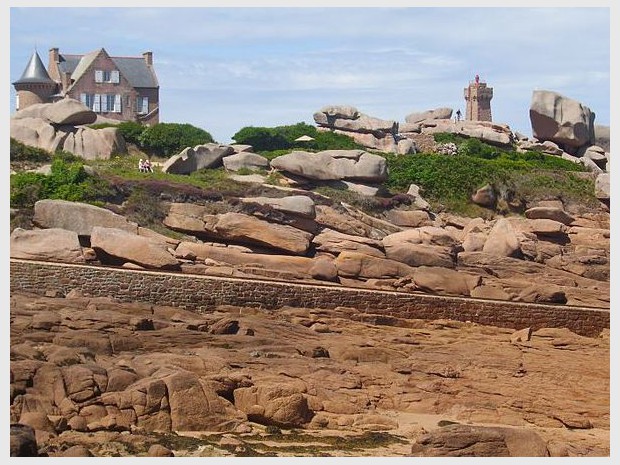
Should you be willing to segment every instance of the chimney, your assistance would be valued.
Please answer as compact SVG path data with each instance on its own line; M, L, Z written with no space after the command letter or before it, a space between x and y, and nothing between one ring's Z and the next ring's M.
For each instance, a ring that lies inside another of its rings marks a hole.
M52 48L50 49L49 50L49 59L48 68L52 68L52 66L59 62L59 49L57 48Z
M62 86L62 92L65 94L71 83L71 75L72 73L67 71L62 74L61 78L62 78L61 82Z
M148 52L144 52L143 55L144 59L147 64L147 65L152 66L153 64L153 53L150 51L146 51Z
M56 48L49 49L48 67L48 72L51 78L57 82L61 80L61 76L60 76L58 71L59 55L59 50L60 49Z

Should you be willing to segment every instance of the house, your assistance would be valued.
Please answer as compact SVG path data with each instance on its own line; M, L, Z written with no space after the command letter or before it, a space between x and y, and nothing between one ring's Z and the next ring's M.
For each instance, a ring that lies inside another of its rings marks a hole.
M34 104L55 102L63 98L72 98L80 101L91 110L105 118L126 121L136 121L149 125L159 123L159 85L153 65L153 52L144 52L141 57L111 57L104 48L82 55L61 54L58 48L51 48L49 52L49 61L47 70L35 50L20 79L12 83L17 91L16 102L16 111Z

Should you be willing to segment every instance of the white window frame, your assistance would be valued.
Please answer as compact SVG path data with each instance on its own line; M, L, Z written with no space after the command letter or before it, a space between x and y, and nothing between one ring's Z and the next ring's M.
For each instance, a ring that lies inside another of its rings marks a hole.
M137 113L140 114L147 114L148 112L148 97L146 96L138 96L137 101Z
M121 113L122 111L122 104L121 95L119 94L115 94L114 101L113 112L117 113Z
M116 84L120 83L120 74L119 70L113 70L109 71L101 70L95 70L95 83L111 83Z
M92 110L97 113L101 113L101 94L94 94L94 97Z

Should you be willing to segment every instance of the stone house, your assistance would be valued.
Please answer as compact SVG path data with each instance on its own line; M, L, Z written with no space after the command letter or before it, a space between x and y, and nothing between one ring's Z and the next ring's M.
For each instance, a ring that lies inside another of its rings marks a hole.
M63 98L72 98L80 101L86 106L104 118L124 121L135 121L150 125L159 123L159 85L153 65L153 52L144 52L141 57L111 57L104 48L83 55L61 54L58 48L51 48L49 52L49 62L46 70L36 50L34 52L20 79L12 83L17 91L16 102L16 111L34 104L55 102Z

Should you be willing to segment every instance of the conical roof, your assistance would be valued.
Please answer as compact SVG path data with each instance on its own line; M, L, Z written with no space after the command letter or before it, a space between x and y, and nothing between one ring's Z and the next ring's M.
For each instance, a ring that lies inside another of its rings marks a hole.
M51 79L36 50L35 50L28 64L19 80L12 84L33 83L53 83L55 82Z

